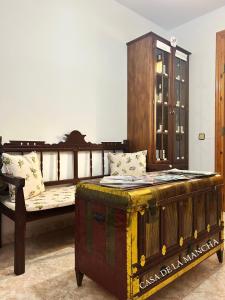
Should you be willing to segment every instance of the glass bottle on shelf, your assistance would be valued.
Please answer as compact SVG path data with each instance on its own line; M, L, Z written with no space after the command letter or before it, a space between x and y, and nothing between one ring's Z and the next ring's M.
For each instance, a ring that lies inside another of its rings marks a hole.
M163 70L163 65L162 56L160 52L159 54L157 54L156 70L156 73L161 74L162 74Z

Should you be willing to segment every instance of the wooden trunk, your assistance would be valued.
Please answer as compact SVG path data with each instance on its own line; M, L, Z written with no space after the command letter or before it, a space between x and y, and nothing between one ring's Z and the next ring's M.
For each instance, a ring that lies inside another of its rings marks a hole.
M94 193L92 198L82 192L87 188L81 185L78 189L76 203L76 228L75 232L76 272L79 286L81 285L83 273L107 289L119 299L146 299L153 294L216 252L220 262L222 262L223 252L223 218L221 208L221 185L217 184L207 186L192 190L181 194L182 188L178 188L179 192L177 192L177 183L173 183L169 198L159 199L152 199L147 206L143 204L124 209L112 201L109 191ZM163 191L163 185L160 190Z

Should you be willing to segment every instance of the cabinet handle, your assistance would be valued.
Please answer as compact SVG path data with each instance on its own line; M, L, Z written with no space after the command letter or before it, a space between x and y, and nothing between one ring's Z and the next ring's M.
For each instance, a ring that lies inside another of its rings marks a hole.
M99 213L94 213L93 218L98 222L104 223L105 221L105 216Z

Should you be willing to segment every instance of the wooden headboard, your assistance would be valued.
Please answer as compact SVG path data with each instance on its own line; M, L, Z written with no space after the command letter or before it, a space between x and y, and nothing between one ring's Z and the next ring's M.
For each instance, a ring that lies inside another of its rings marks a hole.
M109 174L105 174L105 151L113 151L111 152L121 151L125 152L128 151L128 142L124 141L123 143L119 142L103 142L99 144L94 144L90 142L85 142L85 136L87 135L82 135L79 131L75 130L70 133L71 134L66 134L63 141L53 144L47 144L43 141L27 141L15 140L8 143L2 144L2 139L0 136L0 173L2 168L2 153L17 153L21 154L28 153L34 151L40 154L40 167L43 174L43 153L47 152L56 153L57 155L57 180L45 182L45 185L55 185L72 183L75 184L79 181L82 180L98 178ZM60 180L60 152L71 152L73 156L73 178ZM78 156L79 152L90 152L89 158L90 176L84 177L79 178L78 173L78 163L79 165ZM101 174L97 176L93 176L93 165L92 156L93 152L101 152L101 158L102 170Z

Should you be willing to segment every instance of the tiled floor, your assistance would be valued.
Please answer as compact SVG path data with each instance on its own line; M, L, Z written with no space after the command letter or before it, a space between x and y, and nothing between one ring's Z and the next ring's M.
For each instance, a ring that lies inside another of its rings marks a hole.
M45 235L27 241L27 250L26 273L20 276L13 275L13 250L12 245L8 245L0 249L0 300L35 300L39 299L44 300L115 300L115 298L95 283L84 276L83 287L77 288L75 280L74 269L74 251L73 234L71 230L65 230ZM177 280L169 286L165 288L151 298L153 300L173 299L198 300L204 299L215 300L220 300L225 299L225 265L219 264L216 255L215 255Z

